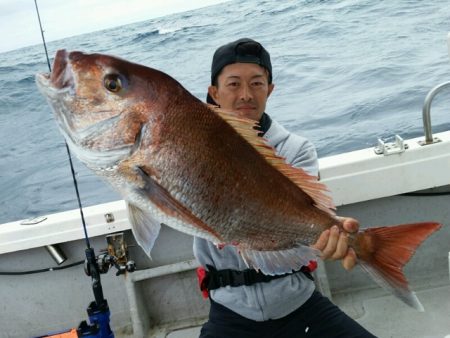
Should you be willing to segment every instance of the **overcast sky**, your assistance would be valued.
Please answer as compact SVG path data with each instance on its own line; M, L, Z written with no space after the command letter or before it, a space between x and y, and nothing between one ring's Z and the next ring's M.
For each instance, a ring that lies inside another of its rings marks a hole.
M171 13L180 12L224 2L226 0L38 0L38 5L46 41L50 41L103 29L163 16ZM0 52L16 49L22 47L42 43L34 0L0 0Z

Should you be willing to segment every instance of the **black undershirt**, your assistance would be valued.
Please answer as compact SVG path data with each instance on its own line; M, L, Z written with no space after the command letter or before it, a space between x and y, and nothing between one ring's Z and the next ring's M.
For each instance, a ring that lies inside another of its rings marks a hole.
M259 121L259 126L255 129L261 132L257 134L259 135L257 136L264 136L270 127L272 123L272 120L269 115L264 112L260 120Z

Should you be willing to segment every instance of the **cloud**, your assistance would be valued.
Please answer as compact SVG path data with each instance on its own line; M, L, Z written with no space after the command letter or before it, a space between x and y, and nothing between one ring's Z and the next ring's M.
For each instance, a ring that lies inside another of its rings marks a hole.
M180 12L224 2L226 0L154 0L150 1L138 0L75 0L67 1L39 0L38 5L46 40L50 41L66 37L150 19L166 15L171 13ZM28 0L1 0L0 7L0 52L40 43L41 38L34 1Z

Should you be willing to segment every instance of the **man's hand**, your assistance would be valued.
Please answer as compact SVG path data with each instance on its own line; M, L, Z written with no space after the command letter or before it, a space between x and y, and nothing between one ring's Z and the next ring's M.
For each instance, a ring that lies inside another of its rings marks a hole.
M322 251L322 260L329 259L335 260L340 259L343 266L346 270L351 270L356 264L357 260L356 255L353 249L348 247L348 234L357 232L359 228L359 224L358 221L352 218L339 217L343 224L344 231L340 232L339 228L335 226L323 232L317 241L312 247L313 247Z

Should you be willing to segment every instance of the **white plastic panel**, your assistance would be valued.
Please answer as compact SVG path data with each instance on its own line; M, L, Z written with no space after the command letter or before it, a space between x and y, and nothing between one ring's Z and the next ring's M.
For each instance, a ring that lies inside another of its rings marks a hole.
M45 220L35 224L22 225L21 221L6 223L0 225L0 254L44 246L51 244L72 241L84 238L84 234L79 209L47 215ZM83 208L83 212L86 220L88 236L93 237L119 231L122 231L130 228L127 216L126 207L124 201L117 201ZM105 217L106 213L112 213L114 216L114 222L107 223Z
M442 186L450 184L450 132L435 134L442 141L431 145L421 146L418 143L423 137L405 141L409 148L405 152L388 156L376 155L373 148L365 149L320 159L319 164L321 180L327 185L331 192L336 206L343 205L430 188Z

